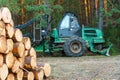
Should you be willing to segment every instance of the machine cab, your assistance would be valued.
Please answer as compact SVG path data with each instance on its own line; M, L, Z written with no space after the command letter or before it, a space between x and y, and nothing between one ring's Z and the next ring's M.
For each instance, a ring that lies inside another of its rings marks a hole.
M80 31L79 33L80 29L80 26L78 22L77 18L74 14L70 13L66 13L60 22L58 26L58 31L59 37L70 37L76 35L80 36Z

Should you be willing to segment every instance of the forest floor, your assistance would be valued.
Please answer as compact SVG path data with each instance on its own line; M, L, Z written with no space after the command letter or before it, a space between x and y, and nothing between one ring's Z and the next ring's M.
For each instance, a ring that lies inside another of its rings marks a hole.
M38 62L47 62L51 65L52 71L50 77L47 79L45 80L120 80L120 56L112 56L108 57L104 56L83 56L81 57L42 57L38 58Z

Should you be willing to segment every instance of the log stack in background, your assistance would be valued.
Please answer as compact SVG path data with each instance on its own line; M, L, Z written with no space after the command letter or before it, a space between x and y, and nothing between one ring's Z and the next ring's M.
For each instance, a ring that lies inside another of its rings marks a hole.
M36 53L34 49L31 45L31 42L29 37L23 37L23 35L20 29L15 29L14 27L14 23L12 19L11 14L8 8L7 7L4 7L0 8L0 80L42 80L47 77L49 77L51 72L51 68L49 64L47 63L45 63L37 64L37 59Z

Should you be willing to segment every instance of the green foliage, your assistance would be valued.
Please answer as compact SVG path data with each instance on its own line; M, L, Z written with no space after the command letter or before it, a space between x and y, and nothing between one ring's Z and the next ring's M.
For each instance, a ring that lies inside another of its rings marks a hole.
M119 51L120 53L120 31L119 33L120 29L120 6L117 1L118 0L110 0L107 5L108 5L108 11L104 11L104 18L106 18L106 20L104 21L106 25L105 24L106 28L105 26L103 30L104 30L105 37L106 39L106 43L109 44L113 44L112 48L111 49L112 55L118 55L119 54L120 55Z
M120 54L118 53L120 50L120 35L119 30L120 32L120 27L115 27L111 26L113 27L110 26L109 27L105 27L103 30L105 35L104 36L106 40L106 44L108 45L113 44L112 49L111 47L111 51L112 55L115 55ZM116 53L117 53L118 54L116 54Z
M12 13L17 14L19 13L20 9L20 5L17 0L0 0L0 7L8 7Z
M59 12L61 12L63 9L61 5L58 5L58 4L54 4L54 2L55 0L47 0L44 4L36 5L36 4L33 4L33 2L29 2L28 4L26 0L26 3L27 5L25 5L25 8L27 10L27 12L32 12L33 13L34 17L38 17L38 15L41 21L41 23L40 26L42 26L45 25L46 22L45 21L42 17L40 17L40 16L45 14L45 15L48 15L53 18L56 17L55 19L57 19L57 17L55 15L52 15L54 12L57 12L57 14L59 14ZM33 12L34 12L34 13ZM53 23L54 24L54 23Z

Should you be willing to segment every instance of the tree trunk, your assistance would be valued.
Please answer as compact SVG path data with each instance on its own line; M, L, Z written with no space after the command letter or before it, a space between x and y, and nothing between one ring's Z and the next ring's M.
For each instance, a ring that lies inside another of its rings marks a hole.
M36 62L36 58L31 56L26 56L25 59L25 66L26 68L31 70L32 69L36 68L37 63Z
M31 42L29 37L24 37L23 40L24 46L25 44L25 49L27 49L27 50L31 48Z
M11 13L7 7L3 7L2 9L1 7L2 19L5 23L10 23L11 19Z
M102 29L103 23L103 10L102 12L103 6L103 0L98 0L100 1L99 4L100 2L99 14L99 21L98 25L99 29L103 30Z
M33 70L33 71L35 79L36 80L43 80L44 74L44 73L43 69L37 69Z
M4 36L0 36L0 53L5 53L7 49L7 41L5 37ZM4 47L3 48L3 46L4 46Z
M6 34L8 38L12 38L14 34L14 26L13 28L10 24L6 24Z
M14 57L12 52L9 52L5 57L5 61L7 66L9 67L7 68L12 68L12 67L14 63L15 57Z
M4 59L2 54L0 54L0 67L3 65Z
M1 80L5 80L7 78L8 74L8 68L6 64L3 64L0 68L0 78Z
M39 63L41 64L37 64L38 68L42 68L44 71L44 73L45 77L49 77L51 72L51 69L50 64L46 63L43 64Z
M23 80L34 80L34 76L33 72L24 72Z
M16 42L18 43L14 43L13 50L14 55L17 57L23 57L24 53L25 50L24 45L22 42Z
M14 36L14 41L21 42L23 38L23 35L21 31L19 30L21 29L15 29Z
M6 80L15 80L15 78L13 73L9 73Z

